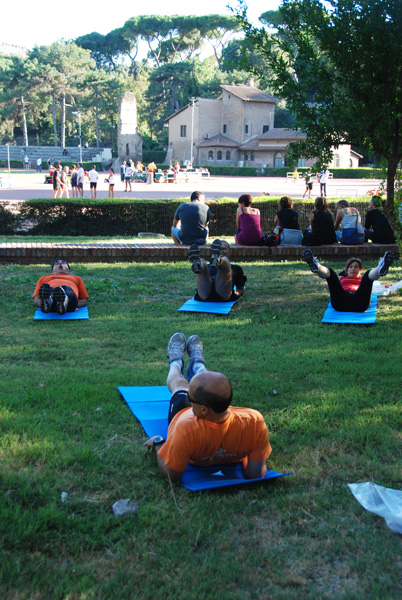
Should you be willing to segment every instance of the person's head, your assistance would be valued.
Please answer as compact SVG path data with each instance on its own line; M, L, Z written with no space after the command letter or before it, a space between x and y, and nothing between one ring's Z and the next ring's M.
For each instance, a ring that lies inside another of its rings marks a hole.
M339 211L339 209L343 209L349 207L349 203L345 200L340 200L336 203L336 207Z
M221 256L229 256L230 254L231 249L230 245L227 241L223 240L221 240L222 247Z
M191 379L188 392L189 401L192 403L195 416L208 419L208 415L213 418L225 412L232 402L232 385L229 379L224 375L220 373L211 371L202 371Z
M93 170L96 170L96 166L94 164L92 167Z
M238 202L238 204L241 205L245 206L243 207L248 207L252 205L252 199L251 195L247 194L243 194L239 197Z
M75 170L76 169L76 165L74 163L72 166L72 170Z
M78 167L81 168L83 167L82 163L78 163Z
M324 212L328 211L328 206L326 198L320 196L315 199L315 209L320 212Z
M68 261L64 259L57 259L55 260L54 260L51 266L52 270L52 274L63 273L69 273L70 271L70 267Z
M60 172L62 168L61 164L59 163L57 166L57 171Z
M204 193L200 191L194 191L191 195L190 199L193 203L193 201L198 201L203 203L205 198L204 195Z
M110 168L110 173L114 174L114 169L112 168Z
M384 206L384 202L382 198L378 196L374 195L376 196L372 196L370 201L369 208L380 208Z
M69 169L69 167L68 166L64 166L63 171L67 173L68 173Z
M363 270L363 266L362 262L359 258L351 257L346 263L344 271L345 272L347 277L359 277L362 270Z
M279 201L279 206L281 210L286 209L292 209L293 207L293 199L287 196L283 196Z

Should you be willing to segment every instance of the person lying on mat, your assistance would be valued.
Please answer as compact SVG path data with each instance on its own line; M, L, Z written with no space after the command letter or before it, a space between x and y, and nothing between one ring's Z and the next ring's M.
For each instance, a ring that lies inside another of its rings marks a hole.
M179 482L189 463L200 466L208 466L242 462L245 477L251 479L264 478L266 471L266 461L272 451L269 439L267 427L261 414L256 410L231 406L232 398L232 386L230 380L222 373L206 371L202 341L196 334L187 339L183 333L175 333L170 339L168 346L169 366L167 385L172 394L168 417L169 427L166 441L162 436L152 436L143 445L156 451L157 466L166 481ZM183 374L184 356L187 351L189 359L185 378Z
M344 269L339 278L333 270L319 263L316 257L314 257L310 248L306 248L303 252L303 258L312 272L317 274L321 278L327 280L330 293L332 307L336 310L342 312L365 312L370 305L373 281L377 280L382 276L386 275L390 266L394 259L393 252L387 251L381 259L376 267L365 272L362 278L361 273L363 269L362 261L357 258L350 258L347 262Z
M192 244L189 250L188 257L192 267L192 271L196 274L197 280L197 291L194 298L199 301L218 302L222 302L235 301L244 294L244 286L247 278L244 274L243 270L239 265L231 264L229 258L230 250L230 246L227 242L216 239L211 246L211 256L209 266L200 256L200 250L197 244Z
M46 313L56 312L62 315L68 312L75 312L77 308L85 307L87 305L88 295L84 282L79 276L71 275L69 263L63 259L56 259L51 266L52 270L50 275L42 276L37 283L35 289L33 296L34 300L34 306L41 308L42 311Z

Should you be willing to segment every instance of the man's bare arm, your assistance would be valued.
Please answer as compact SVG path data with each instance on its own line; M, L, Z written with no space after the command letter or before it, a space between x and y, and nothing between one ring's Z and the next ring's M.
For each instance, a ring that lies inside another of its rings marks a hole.
M162 458L158 456L159 450L164 446L164 442L155 446L154 445L154 439L158 436L153 436L146 441L143 445L150 449L154 449L156 453L157 457L157 465L161 473L163 478L167 481L176 482L180 482L184 472L179 472L172 469L167 466Z
M265 461L254 461L246 458L243 462L243 469L245 477L249 479L255 479L264 477L267 469Z

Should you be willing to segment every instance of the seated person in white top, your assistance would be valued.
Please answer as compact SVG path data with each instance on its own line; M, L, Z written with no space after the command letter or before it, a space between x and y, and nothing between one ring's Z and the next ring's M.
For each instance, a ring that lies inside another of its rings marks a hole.
M348 202L345 200L341 200L336 203L337 213L334 225L337 241L342 242L342 229L357 227L359 243L364 243L365 239L364 229L361 221L361 217L358 209L349 206ZM337 230L339 226L341 230Z

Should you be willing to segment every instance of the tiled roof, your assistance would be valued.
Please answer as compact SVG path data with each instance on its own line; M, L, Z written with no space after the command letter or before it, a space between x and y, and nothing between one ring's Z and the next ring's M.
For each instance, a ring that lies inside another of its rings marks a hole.
M294 130L283 128L274 128L259 136L258 135L259 139L264 140L293 140L304 139L308 136L299 129Z
M213 146L214 147L218 146L223 147L236 147L240 144L232 139L222 134L219 134L204 140L198 143L198 147L209 147Z
M220 85L221 88L229 93L234 95L245 101L267 102L274 103L278 102L278 100L272 96L254 87L246 84L240 84L238 85Z

